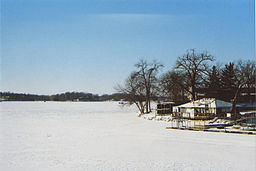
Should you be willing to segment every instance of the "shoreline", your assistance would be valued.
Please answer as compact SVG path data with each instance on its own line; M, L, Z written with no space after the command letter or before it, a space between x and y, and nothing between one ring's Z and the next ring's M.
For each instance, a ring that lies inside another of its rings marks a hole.
M181 119L183 120L173 119L170 115L160 116L161 115L156 116L155 114L151 113L150 114L136 115L140 118L147 120L154 121L165 122L170 123L170 126L168 126L164 129L188 130L191 131L214 132L223 133L242 134L255 135L256 135L256 131L254 130L244 130L249 128L249 126L237 128L233 128L237 125L231 125L227 126L223 125L222 124L223 128L219 128L216 126L212 127L208 127L211 126L206 123L211 122L211 120L204 121L200 120L195 120ZM223 119L219 119L221 123L222 122L228 122Z

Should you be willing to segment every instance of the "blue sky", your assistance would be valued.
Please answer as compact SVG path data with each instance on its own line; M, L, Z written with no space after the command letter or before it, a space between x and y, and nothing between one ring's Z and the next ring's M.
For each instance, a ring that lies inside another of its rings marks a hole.
M249 59L254 60L255 54L254 17L254 0L122 0L2 0L1 7L1 91L6 91L45 94L53 94L68 91L81 91L101 94L115 92L113 87L117 84L123 82L130 72L134 70L134 65L141 57L150 61L155 59L162 63L165 67L162 72L169 70L173 67L178 56L183 55L187 49L195 48L199 51L206 50L216 58L218 62L224 63L241 59Z

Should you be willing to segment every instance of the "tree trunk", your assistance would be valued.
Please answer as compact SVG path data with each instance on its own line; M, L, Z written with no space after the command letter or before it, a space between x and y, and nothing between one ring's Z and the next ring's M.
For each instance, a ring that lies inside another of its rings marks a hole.
M192 83L189 93L191 94L191 100L195 101L196 100L195 87Z
M146 109L146 113L149 113L148 110L149 112L148 107L148 99L146 97L146 107L145 105Z
M149 103L148 104L149 108L149 112L153 112L151 110L151 102L149 98Z
M232 105L231 112L232 114L236 114L236 106L238 98L239 93L241 88L243 85L244 84L240 84L237 88L236 92L233 99L232 100Z
M148 87L147 86L146 95L146 112L149 113L151 109L150 108L150 91Z

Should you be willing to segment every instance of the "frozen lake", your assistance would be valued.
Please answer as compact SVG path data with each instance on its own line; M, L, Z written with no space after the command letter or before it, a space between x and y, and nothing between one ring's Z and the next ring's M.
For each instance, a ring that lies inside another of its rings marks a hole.
M0 105L0 170L10 171L61 170L59 171L84 170L179 170L256 170L256 136L252 135L246 135L204 132L183 131L179 130L166 130L167 122L149 121L136 117L136 107L122 108L115 102L2 102Z

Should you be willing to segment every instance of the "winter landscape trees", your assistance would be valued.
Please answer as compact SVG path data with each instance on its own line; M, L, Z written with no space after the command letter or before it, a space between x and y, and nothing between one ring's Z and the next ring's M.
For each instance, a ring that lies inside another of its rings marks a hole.
M185 83L180 85L184 87L182 88L188 93L192 100L196 100L196 88L201 86L204 79L207 76L209 68L208 63L215 60L214 59L214 58L206 52L197 53L195 50L196 49L192 49L187 51L187 53L177 59L176 64L175 71L176 69L178 73L183 73L184 82Z
M196 52L195 49L188 50L183 56L177 58L175 66L169 71L158 76L158 71L163 65L156 62L151 63L145 60L141 60L135 65L136 71L132 72L123 86L120 85L116 88L118 92L126 94L126 100L136 104L142 114L151 112L150 101L154 100L153 97L159 97L167 99L170 101L179 102L183 102L191 100L196 100L200 98L207 97L215 98L226 101L232 102L232 113L236 113L235 109L237 101L250 103L255 102L255 99L253 93L255 94L255 79L256 75L255 70L255 61L243 61L231 62L222 66L214 64L215 58L206 52Z
M158 82L157 78L157 74L159 70L159 69L164 66L156 61L152 62L154 63L149 63L145 60L140 60L139 62L135 64L136 71L133 71L127 79L124 86L119 85L115 88L121 93L127 94L126 99L130 101L131 103L135 103L141 113L147 113L151 112L151 107L150 102L151 104L152 97L154 97L156 92Z
M0 92L0 96L1 100L16 101L46 101L50 100L55 101L95 101L118 100L123 99L130 102L130 104L135 104L139 110L141 114L147 113L151 113L151 101L162 99L175 102L177 104L183 103L192 100L196 100L203 97L214 98L232 103L232 113L236 113L236 107L237 103L248 103L252 104L256 101L255 96L256 92L255 91L256 86L255 82L256 74L256 70L255 61L248 60L232 61L222 65L214 63L215 59L212 55L206 52L198 52L194 49L186 51L184 55L177 57L175 65L171 67L166 64L165 65L171 69L164 73L159 73L163 65L156 61L139 60L134 66L134 71L130 73L124 84L116 86L117 93L110 95L99 95L90 93L76 92L69 92L52 95L42 95L24 94L5 92Z

